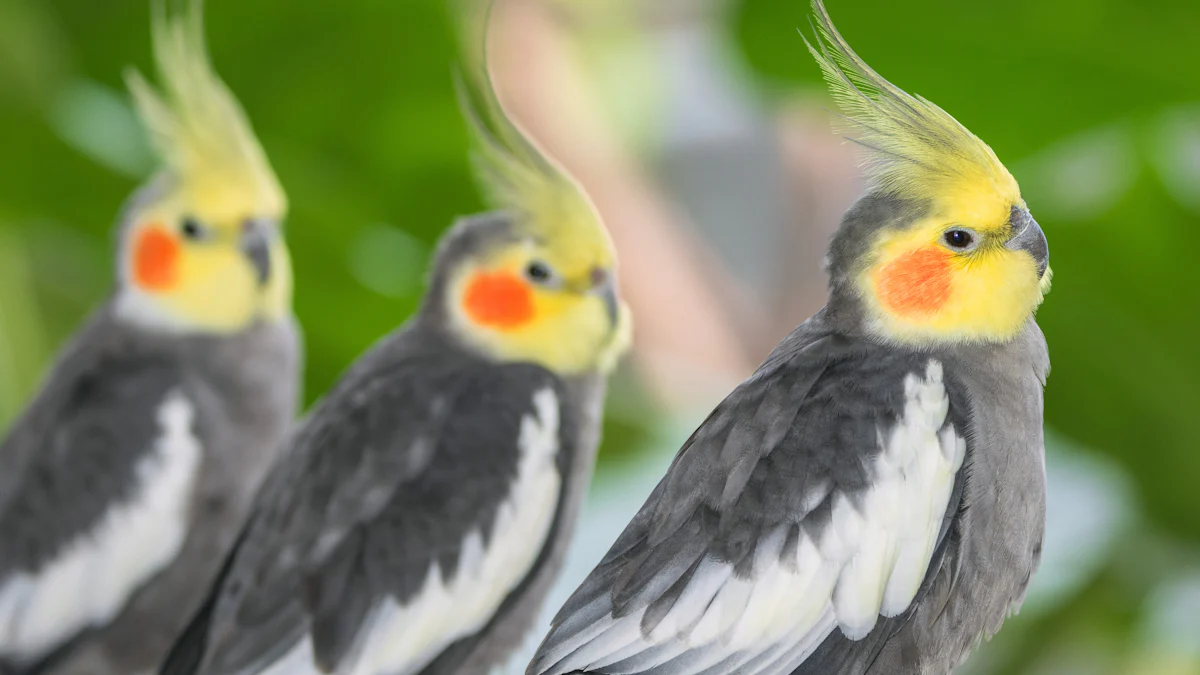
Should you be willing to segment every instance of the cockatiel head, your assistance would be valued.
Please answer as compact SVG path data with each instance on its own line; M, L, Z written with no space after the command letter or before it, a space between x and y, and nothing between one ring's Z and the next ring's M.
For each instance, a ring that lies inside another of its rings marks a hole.
M495 360L535 362L561 375L609 371L630 344L631 314L617 294L615 249L592 204L577 184L543 154L505 117L485 73L478 97L484 101L479 115L466 88L460 85L460 98L474 135L476 174L496 211L463 219L444 236L435 260L425 308L445 321L454 334Z
M830 312L887 341L911 344L1005 341L1016 335L1031 318L1049 288L1048 246L1044 234L1027 209L1015 180L985 143L930 101L906 93L873 71L840 36L820 0L813 1L819 35L816 46L808 45L822 69L853 140L865 149L869 191L847 214L833 240L828 261L832 292Z
M120 222L118 309L123 316L140 324L171 330L219 333L237 331L259 320L276 320L289 315L291 302L291 273L289 255L280 230L288 202L238 102L213 71L204 45L200 2L192 2L185 15L167 17L160 3L153 3L153 48L162 82L161 92L157 92L134 70L126 77L139 113L162 166L157 176L131 200Z

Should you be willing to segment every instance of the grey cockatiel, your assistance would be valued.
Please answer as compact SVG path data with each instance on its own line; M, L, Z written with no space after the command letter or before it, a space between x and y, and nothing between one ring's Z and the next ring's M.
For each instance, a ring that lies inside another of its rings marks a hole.
M177 645L161 673L218 675L337 673L341 675L485 673L520 644L559 567L594 462L606 375L629 342L630 316L615 294L615 256L608 236L580 191L505 123L498 109L492 108L496 137L479 127L484 177L502 211L464 219L445 235L434 260L429 289L416 316L360 359L308 416L260 494L255 511L207 604Z
M720 404L681 449L663 480L596 569L561 609L528 671L532 675L583 673L682 675L947 674L1019 604L1039 560L1044 524L1042 389L1049 366L1046 345L1033 317L1049 279L1047 242L1020 197L1018 186L987 146L934 104L906 94L873 72L837 34L819 2L815 4L822 40L814 52L858 140L870 153L871 190L847 213L829 248L831 295L826 307L787 336L753 375Z
M154 43L166 93L160 97L137 75L130 82L141 114L165 165L161 174L131 200L118 221L117 289L69 342L32 403L15 422L0 447L0 670L70 675L123 675L153 671L200 602L240 527L258 483L272 462L298 403L298 341L291 314L291 273L280 229L286 201L240 107L207 65L197 5L189 18L155 18Z

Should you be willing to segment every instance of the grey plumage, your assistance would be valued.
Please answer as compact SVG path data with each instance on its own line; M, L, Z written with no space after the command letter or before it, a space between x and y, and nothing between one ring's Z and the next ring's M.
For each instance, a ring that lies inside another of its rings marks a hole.
M74 642L64 651L51 650L24 664L26 668L44 660L37 673L127 673L152 667L185 623L237 531L257 483L272 460L297 403L297 332L292 324L261 324L234 336L176 335L140 330L119 320L110 304L100 308L68 346L36 399L14 424L0 449L4 485L0 495L0 587L20 574L38 574L79 540L86 540L112 507L129 502L137 491L147 489L136 472L139 461L150 455L159 432L154 415L169 393L178 392L196 408L192 428L204 451L196 476L187 539L173 561L124 600L121 611L108 623L69 636ZM102 586L107 580L101 576L90 582Z
M502 548L527 550L533 561L517 575L498 606L465 629L453 624L448 643L439 643L439 634L403 653L392 668L425 674L481 672L502 660L519 643L559 566L594 461L605 379L597 372L564 377L534 363L501 361L463 340L449 313L451 278L466 262L492 249L522 240L509 215L493 214L463 220L445 237L437 255L427 297L416 317L365 354L306 418L259 495L253 515L205 606L179 641L161 672L219 674L274 672L382 672L376 643L363 644L386 624L380 617L428 602L431 594L454 586L464 572L463 560L481 561ZM512 493L527 454L525 435L549 414L554 420L553 470L560 481L544 545L530 532L498 541L499 512L519 513L528 494ZM416 615L403 628L410 634L435 617ZM538 401L553 400L553 411L543 410ZM478 536L483 548L473 549L472 538Z

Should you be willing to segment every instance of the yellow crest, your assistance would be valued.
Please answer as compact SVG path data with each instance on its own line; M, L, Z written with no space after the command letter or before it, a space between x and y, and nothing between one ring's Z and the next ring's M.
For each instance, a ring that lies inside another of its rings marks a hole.
M287 207L286 197L238 101L212 69L203 38L202 2L196 0L179 16L167 16L160 1L152 4L152 26L153 48L162 84L161 93L155 91L139 73L131 70L127 75L127 82L153 146L168 171L178 182L176 188L186 193L192 202L217 219L240 220L251 215L282 218Z
M1012 205L1022 204L1018 184L987 145L938 106L919 96L912 96L887 81L864 62L837 31L821 0L812 0L819 38L816 45L805 42L820 66L834 98L842 112L852 140L868 150L864 170L875 188L897 197L930 202L936 210L954 213L958 217L985 220L1006 217Z
M611 240L587 195L571 176L544 153L505 114L494 91L485 60L481 55L475 69L480 84L472 89L460 76L457 81L460 103L471 130L474 143L473 164L475 174L491 207L510 211L517 216L517 225L533 237L553 247L568 262L574 253L588 254L594 262L611 265L615 257ZM595 261L595 251L604 251L604 260ZM480 54L486 51L486 44L481 44Z

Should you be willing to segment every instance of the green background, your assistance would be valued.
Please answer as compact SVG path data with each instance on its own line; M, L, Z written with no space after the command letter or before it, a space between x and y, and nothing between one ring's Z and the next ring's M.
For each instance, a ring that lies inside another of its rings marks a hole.
M1054 290L1038 316L1051 346L1053 371L1046 397L1047 422L1063 445L1116 470L1136 506L1095 567L1073 590L1006 630L979 672L1197 673L1196 639L1161 638L1197 617L1152 611L1159 596L1200 576L1200 272L1195 261L1200 239L1200 5L1190 1L1079 0L851 2L830 2L838 26L864 58L893 81L940 104L989 143L1012 170L1051 242ZM208 37L216 68L240 97L292 201L287 233L297 269L296 308L308 342L307 399L314 400L365 347L406 319L422 289L423 262L436 238L454 217L482 208L468 172L466 135L453 95L454 23L443 3L430 1L214 0L207 9ZM122 70L132 64L149 71L148 4L140 1L0 0L0 426L26 401L55 348L110 287L111 224L121 202L152 166L123 93ZM808 26L805 2L775 0L732 2L726 31L767 100L819 86L818 74L794 29ZM654 413L610 423L606 455L661 433Z

